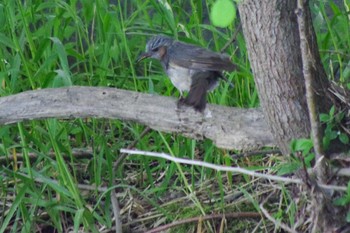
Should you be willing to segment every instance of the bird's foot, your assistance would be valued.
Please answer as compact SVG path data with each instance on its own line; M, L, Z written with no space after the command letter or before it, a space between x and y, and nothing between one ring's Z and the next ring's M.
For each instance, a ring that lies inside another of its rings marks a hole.
M211 113L208 109L208 111L204 111L206 110L206 103L200 103L198 104L194 102L193 104L188 98L185 98L181 96L178 100L177 103L177 109L178 111L182 109L184 107L182 106L192 107L195 112L198 112L204 114L206 116L207 116L205 112L207 112L209 114L208 117L211 117Z
M186 105L185 98L181 96L178 100L177 103L177 108L180 109L182 109L180 108L184 105Z

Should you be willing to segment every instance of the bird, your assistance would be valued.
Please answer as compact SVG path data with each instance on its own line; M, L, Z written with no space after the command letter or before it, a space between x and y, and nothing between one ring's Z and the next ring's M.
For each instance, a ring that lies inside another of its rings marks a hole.
M207 92L211 91L217 87L220 79L227 80L223 75L223 71L227 71L230 72L236 69L236 65L232 63L229 56L220 53L214 52L202 47L187 43L181 42L164 35L156 35L149 39L147 43L145 52L141 53L137 59L137 63L147 58L153 58L159 60L165 72L170 79L172 83L180 92L180 97L176 105L180 107L184 105L193 107L195 111L203 112L206 107L206 98ZM188 92L186 97L183 96L183 92Z

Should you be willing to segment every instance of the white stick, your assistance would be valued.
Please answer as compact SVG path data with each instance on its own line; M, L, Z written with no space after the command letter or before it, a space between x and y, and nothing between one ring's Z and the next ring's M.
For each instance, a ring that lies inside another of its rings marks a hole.
M230 167L221 165L217 165L201 161L174 157L168 154L162 153L144 151L136 150L125 149L121 149L120 152L132 155L142 155L152 157L164 158L164 159L178 163L186 164L191 165L195 165L213 169L218 171L235 172L252 176L276 181L280 181L286 183L290 183L303 184L303 181L300 179L283 177L279 176L260 173L242 168L238 167ZM318 184L321 188L334 190L341 191L346 191L347 189L346 187L320 184Z

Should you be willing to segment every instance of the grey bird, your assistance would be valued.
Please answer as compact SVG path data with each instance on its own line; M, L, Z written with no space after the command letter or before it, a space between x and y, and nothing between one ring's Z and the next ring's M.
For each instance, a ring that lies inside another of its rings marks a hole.
M214 52L204 48L190 44L177 41L169 37L161 35L158 35L151 38L146 45L146 52L143 53L138 57L137 62L150 57L159 60L164 70L169 77L172 83L180 92L180 98L178 102L178 107L185 105L191 106L197 111L204 112L206 105L206 96L207 92L212 90L218 85L219 79L227 80L222 73L224 71L233 71L236 67L230 60L230 58L226 55ZM188 91L188 95L184 99L183 94L184 91Z

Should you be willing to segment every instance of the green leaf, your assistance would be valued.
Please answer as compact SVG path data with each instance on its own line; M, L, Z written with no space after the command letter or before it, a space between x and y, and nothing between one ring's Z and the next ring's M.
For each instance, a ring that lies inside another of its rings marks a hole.
M330 139L333 140L337 138L338 136L338 132L340 131L336 131L332 130L329 135Z
M333 201L334 205L341 206L342 206L346 205L350 203L350 182L348 182L347 191L342 197L338 198Z
M296 162L290 162L292 163L287 163L283 164L279 167L277 171L277 175L282 176L288 174L290 174L294 172L300 168L300 163Z
M68 197L70 194L68 190L63 186L61 185L57 182L41 174L41 173L34 170L32 172L34 177L39 180L44 184L49 186L54 189L54 190L60 194Z
M344 118L345 114L344 110L343 112L338 113L335 117L336 122L341 122Z
M340 141L344 144L348 144L349 143L349 139L347 135L343 133L342 132L339 136Z
M334 105L333 105L330 110L329 114L331 118L333 117L335 112L335 108Z
M315 158L315 154L314 153L310 153L306 155L304 159L306 166L306 167L310 168L311 167L311 163L314 159Z
M54 43L53 47L53 51L58 55L60 62L60 64L65 73L69 73L70 69L69 68L67 55L66 50L64 46L60 40L58 38L54 37L50 37L51 41Z
M59 69L60 70L55 70L55 71L57 74L54 78L52 87L56 88L61 87L65 87L72 86L72 82L69 75L65 72L63 70Z
M323 138L323 145L325 149L329 148L330 142L331 141L329 137L325 135Z
M341 197L336 199L333 201L334 206L335 205L338 206L343 206L349 203L349 201L347 197Z
M84 212L85 211L84 208L79 209L77 210L75 215L74 218L74 231L77 232L78 232L81 222L82 223Z
M211 11L210 17L213 24L214 25L218 27L226 27L230 25L236 17L236 9L232 1L233 0L217 0L213 5Z
M162 19L165 19L166 22L173 33L174 34L176 34L176 28L177 26L176 19L175 17L172 9L171 4L169 4L167 0L159 0L157 1L153 0L151 2L156 9L160 14Z
M292 151L294 152L298 151L302 151L304 153L302 154L307 154L313 146L313 143L311 139L304 139L306 138L302 139L294 140L291 145Z
M350 223L350 210L347 214L346 219L347 222Z
M9 36L8 38L5 34L1 33L0 34L0 44L2 44L10 48L15 50L16 48L13 42Z
M6 231L8 226L9 226L11 220L14 216L16 211L20 210L19 209L19 205L21 205L22 201L22 200L27 192L28 186L29 188L29 184L30 183L26 184L17 191L15 198L11 204L10 208L7 211L6 216L4 220L2 220L2 225L0 229L0 233L2 233Z
M323 122L327 122L331 119L330 118L328 114L321 113L320 116L320 121Z

